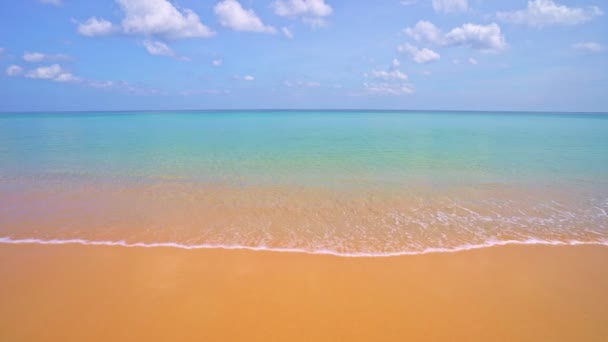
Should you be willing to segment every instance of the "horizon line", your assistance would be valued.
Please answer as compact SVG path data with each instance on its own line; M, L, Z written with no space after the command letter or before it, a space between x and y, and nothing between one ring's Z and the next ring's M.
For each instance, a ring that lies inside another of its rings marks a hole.
M608 114L608 111L563 111L541 110L478 110L456 109L378 109L374 108L356 109L352 109L344 108L340 109L316 108L302 108L298 109L280 108L271 109L267 108L233 108L231 109L133 109L119 110L115 109L111 110L60 110L6 111L0 111L0 115L7 114L17 114L72 113L134 113L157 112L318 112L322 111L329 112L402 112L406 113L419 112L434 113L441 112L464 113L518 113L541 114L596 114L603 115Z

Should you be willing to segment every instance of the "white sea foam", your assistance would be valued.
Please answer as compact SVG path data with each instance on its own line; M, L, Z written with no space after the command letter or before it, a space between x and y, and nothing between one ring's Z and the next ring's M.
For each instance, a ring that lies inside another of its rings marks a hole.
M365 258L380 257L390 257L410 255L420 255L434 253L451 253L499 246L514 245L540 245L563 246L593 245L608 246L608 239L593 241L567 240L568 241L552 240L531 239L521 240L489 240L483 243L477 244L466 244L454 247L430 247L416 251L411 250L392 252L341 252L328 249L317 249L289 248L258 246L251 246L232 244L194 244L190 245L174 242L161 242L151 243L139 242L129 243L123 240L113 241L101 241L82 239L46 239L30 238L14 239L10 237L0 237L0 244L27 244L50 245L77 245L123 247L132 248L172 248L189 250L202 249L242 250L257 251L297 253L317 255L328 255L340 257L350 257L354 258L359 257Z

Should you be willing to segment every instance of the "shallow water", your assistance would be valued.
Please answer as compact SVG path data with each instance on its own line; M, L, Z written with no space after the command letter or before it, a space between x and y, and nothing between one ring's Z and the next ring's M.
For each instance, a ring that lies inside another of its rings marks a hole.
M0 114L0 238L0 243L26 242L35 243L106 243L133 246L170 245L183 248L200 247L247 248L347 255L388 255L457 250L508 243L608 244L608 115L596 114L359 112L252 112L55 113Z

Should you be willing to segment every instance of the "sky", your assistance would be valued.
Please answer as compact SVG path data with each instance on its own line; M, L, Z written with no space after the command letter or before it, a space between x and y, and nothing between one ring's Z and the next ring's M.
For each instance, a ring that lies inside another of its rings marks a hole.
M604 0L378 0L374 1L328 0L22 0L0 2L0 112L25 111L253 109L373 109L548 111L608 111L608 3Z

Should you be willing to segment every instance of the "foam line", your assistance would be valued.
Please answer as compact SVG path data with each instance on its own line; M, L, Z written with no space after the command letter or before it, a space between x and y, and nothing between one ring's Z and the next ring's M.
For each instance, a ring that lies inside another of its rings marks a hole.
M608 239L597 241L584 241L572 240L566 241L533 239L519 240L488 241L481 244L470 244L447 248L437 247L432 247L417 251L383 252L374 253L366 252L340 252L327 249L312 250L299 248L287 248L259 246L229 245L217 244L219 245L207 244L202 244L190 245L173 242L166 242L148 243L142 242L128 243L123 240L113 241L99 241L83 239L39 239L35 238L15 239L8 237L0 237L0 244L27 244L50 245L68 245L72 244L94 246L107 246L133 248L172 248L189 250L200 249L247 250L252 251L280 252L295 253L318 255L328 255L340 257L389 257L409 255L420 255L434 253L451 253L492 247L496 246L517 245L541 245L562 246L595 245L608 246Z

